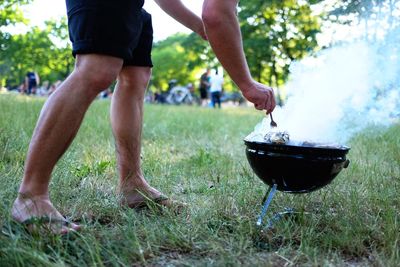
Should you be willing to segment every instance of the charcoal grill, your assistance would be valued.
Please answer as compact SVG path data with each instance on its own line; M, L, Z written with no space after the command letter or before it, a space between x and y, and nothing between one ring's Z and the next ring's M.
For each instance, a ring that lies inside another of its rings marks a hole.
M329 184L340 172L344 168L348 168L349 162L346 156L350 149L349 147L340 145L329 145L294 142L289 142L285 144L278 144L245 140L246 150L246 156L251 167L257 176L269 187L263 201L263 207L260 215L257 221L257 225L262 225L262 221L274 196L277 191L296 194L312 192Z

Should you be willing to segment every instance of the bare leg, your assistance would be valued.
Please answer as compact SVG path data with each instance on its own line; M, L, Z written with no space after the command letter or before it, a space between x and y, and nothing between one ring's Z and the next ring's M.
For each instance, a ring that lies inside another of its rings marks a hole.
M75 70L55 92L48 99L42 110L32 138L27 156L23 180L19 190L19 195L14 204L12 211L12 215L15 220L22 222L32 217L47 215L61 219L62 215L54 208L49 199L48 187L52 171L56 163L66 150L74 138L78 130L84 116L90 104L95 98L99 92L108 87L116 77L120 70L122 65L122 60L117 58L98 55L78 55ZM72 225L73 229L78 226Z
M120 179L119 184L119 190L122 196L122 204L134 207L135 205L144 201L143 194L152 199L159 197L161 193L150 186L144 178L140 167L141 138L143 115L144 94L150 77L151 71L150 67L139 67L129 66L123 68L118 77L118 82L112 98L111 113L111 120L113 132L115 139L119 175Z

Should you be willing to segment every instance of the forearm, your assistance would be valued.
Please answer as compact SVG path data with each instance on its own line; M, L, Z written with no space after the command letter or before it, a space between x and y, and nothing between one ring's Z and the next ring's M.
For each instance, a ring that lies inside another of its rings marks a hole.
M217 57L234 82L243 91L250 89L254 82L251 76L243 50L242 39L238 20L237 19L236 12L237 0L205 0L203 8L203 19L208 39Z
M205 38L204 33L204 27L201 18L194 13L190 10L179 0L154 0L160 7L164 11L173 18L179 22L183 25Z

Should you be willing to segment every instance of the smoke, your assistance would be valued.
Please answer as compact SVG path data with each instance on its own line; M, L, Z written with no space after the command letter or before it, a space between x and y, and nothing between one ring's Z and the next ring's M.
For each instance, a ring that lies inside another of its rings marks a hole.
M277 107L273 114L275 120L279 126L279 130L289 132L291 140L297 140L336 143L346 143L356 133L371 125L388 126L400 115L400 99L398 74L400 69L399 67L398 50L388 44L382 45L372 45L362 42L333 47L320 52L316 57L308 58L291 66L291 78L286 87L288 98L286 104L281 108ZM264 119L246 139L262 136L271 131L268 119Z

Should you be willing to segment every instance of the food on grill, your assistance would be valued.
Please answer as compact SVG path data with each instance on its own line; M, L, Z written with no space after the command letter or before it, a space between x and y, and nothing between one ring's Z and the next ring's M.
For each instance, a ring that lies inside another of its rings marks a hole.
M343 149L347 147L331 141L325 141L326 138L323 136L319 137L314 136L304 140L304 134L300 135L291 129L290 135L288 129L276 127L271 128L269 122L266 118L255 127L254 131L245 137L244 141L251 143L256 143L268 145L277 145L282 147L285 146L297 147L300 149L301 147L308 148L335 149Z
M267 142L275 144L285 144L289 142L289 136L288 132L284 131L283 132L279 131L270 131L264 136L264 140Z

